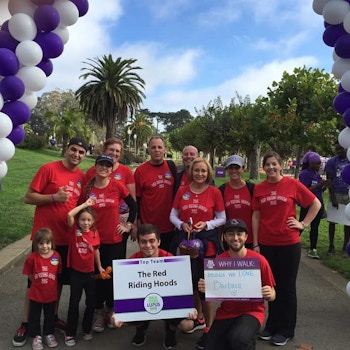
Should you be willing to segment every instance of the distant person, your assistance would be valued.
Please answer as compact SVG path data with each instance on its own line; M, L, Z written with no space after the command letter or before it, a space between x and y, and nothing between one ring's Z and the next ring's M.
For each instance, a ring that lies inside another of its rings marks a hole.
M96 298L95 263L100 274L105 271L101 264L99 247L100 245L100 238L98 232L95 228L96 215L90 207L95 204L96 198L88 198L85 202L70 211L67 215L68 225L70 228L70 238L68 256L68 265L71 269L70 293L65 340L67 346L76 346L76 335L79 318L79 306L83 290L85 293L85 309L82 322L83 336L83 340L91 340L93 336L91 332L94 314Z
M243 158L238 155L232 155L225 161L225 168L229 176L229 181L220 186L219 188L223 196L224 203L225 207L226 217L227 220L234 218L242 219L246 223L248 231L248 236L244 246L248 248L253 248L252 225L252 200L254 188L254 184L248 181L243 180L242 175L243 177L245 166L245 162Z
M145 223L140 226L137 233L137 239L140 250L129 257L130 259L151 258L172 256L172 254L160 248L161 235L157 227L154 225ZM176 336L176 330L178 329L185 332L193 328L194 320L198 316L196 311L194 308L194 312L189 314L187 318L165 319L165 337L163 343L163 347L166 349L172 349L177 345ZM136 327L136 332L132 340L132 344L136 346L141 346L145 344L146 340L146 333L148 329L150 321L133 322ZM125 323L120 321L119 321L114 323L117 327L121 327Z
M230 300L221 302L216 312L216 316L207 336L205 350L254 350L256 347L256 339L258 332L264 321L265 315L265 305L264 300L271 302L274 300L276 295L274 287L275 283L273 275L267 260L261 255L245 247L245 242L248 236L248 230L246 224L240 219L233 218L228 220L225 224L223 234L224 238L229 250L219 255L216 259L225 258L239 259L246 258L254 258L259 260L261 279L261 294L263 299L259 302L255 301L240 301ZM198 285L198 289L205 294L205 279L200 279Z
M323 198L323 191L327 188L328 184L328 180L323 180L320 174L321 162L321 158L318 153L314 152L307 152L302 159L302 169L299 175L300 182L304 184L310 191L314 193L320 202L321 203L321 207L316 216L310 224L310 235L309 233L310 244L308 254L308 256L315 259L319 259L319 256L317 252L317 245L319 229L319 225L322 218L325 212ZM309 209L307 206L307 208L301 207L299 221L303 221L306 216Z
M55 309L58 298L58 275L62 272L62 267L60 255L55 250L55 246L53 234L51 230L47 228L41 228L35 234L33 240L33 252L27 258L24 263L23 274L27 275L31 282L31 286L28 293L28 299L30 300L29 313L28 336L33 338L32 346L33 350L41 350L44 348L42 334L45 342L50 348L57 347L58 344L55 337ZM44 314L43 327L43 333L41 330L41 316L42 310Z
M263 168L266 174L266 179L254 187L252 226L253 232L253 249L263 255L270 264L276 283L276 298L273 302L269 302L269 309L264 331L259 332L258 337L263 340L270 340L273 345L285 346L289 340L294 337L297 313L297 303L296 282L301 255L300 231L308 227L322 206L316 196L297 180L282 174L282 159L278 153L270 151L263 156ZM296 217L296 204L310 208L302 222L298 221Z
M335 151L336 155L328 160L325 166L326 177L330 180L329 187L329 200L328 205L329 211L334 210L338 210L339 204L346 205L350 202L348 191L348 185L342 180L341 173L345 166L346 166L350 163L346 155L346 150L337 142L335 145ZM334 254L335 250L334 242L335 232L335 227L338 222L329 222L329 245L328 254ZM343 250L345 250L350 237L350 226L344 225L344 231Z
M160 247L166 251L170 251L170 245L174 235L174 227L169 218L176 186L176 178L177 170L173 161L167 161L164 159L166 152L165 142L162 137L157 135L151 137L148 144L148 152L150 156L150 160L137 167L134 174L136 187L136 196L139 207L138 218L138 224L146 223L150 223L157 226L161 233L161 243Z
M62 285L68 285L70 278L69 270L67 267L67 258L69 238L69 231L67 223L67 213L77 205L82 186L85 180L85 175L79 166L86 156L88 145L84 139L79 137L73 137L69 142L66 150L64 159L48 163L41 166L33 178L25 195L25 203L36 206L34 216L31 238L32 241L38 229L45 227L50 228L54 234L56 249L60 255L62 260L62 273L59 280L59 297L62 289ZM12 342L13 346L22 346L26 343L29 308L29 300L25 296L22 324L17 330ZM56 307L56 328L65 332L65 322L58 318L58 301ZM28 281L27 294L30 287L30 281Z
M189 171L191 163L194 159L198 158L199 154L197 148L191 145L187 145L189 146L185 146L182 152L182 161L183 165L181 169L180 168L177 177L178 175L178 180L177 182L178 186L182 186L189 185L188 176Z

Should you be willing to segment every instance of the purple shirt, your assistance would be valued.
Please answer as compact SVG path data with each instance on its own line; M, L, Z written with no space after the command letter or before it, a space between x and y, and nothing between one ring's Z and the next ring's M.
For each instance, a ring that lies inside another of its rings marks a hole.
M316 185L322 181L322 179L319 173L313 170L309 169L305 169L300 172L299 177L300 182L302 183L308 188ZM323 198L322 194L323 192L321 187L318 188L312 191L320 201L322 205L323 203Z
M346 165L350 164L349 160L347 158L343 159L341 159L337 156L330 158L327 162L325 166L325 171L330 178L332 178L332 191L335 193L344 194L348 194L348 186L343 180L341 177L341 172Z

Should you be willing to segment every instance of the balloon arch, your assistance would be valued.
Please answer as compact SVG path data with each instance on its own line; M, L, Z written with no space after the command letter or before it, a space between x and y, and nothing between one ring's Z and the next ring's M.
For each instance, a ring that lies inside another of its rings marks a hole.
M6 175L8 170L6 162L15 155L15 145L22 142L25 136L23 125L29 121L31 114L31 110L37 105L37 98L36 93L44 88L48 78L53 71L53 59L61 55L69 38L69 32L67 28L77 22L78 18L83 16L87 13L89 6L88 0L9 0L8 9L11 17L1 24L0 33L0 180Z

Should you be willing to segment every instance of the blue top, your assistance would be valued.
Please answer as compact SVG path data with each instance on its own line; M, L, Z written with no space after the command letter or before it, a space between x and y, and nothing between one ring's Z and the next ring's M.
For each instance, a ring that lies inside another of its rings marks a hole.
M349 160L347 158L343 159L340 159L339 156L334 156L328 160L325 166L325 171L332 179L332 192L342 194L348 194L348 186L343 180L341 177L341 172L346 165L350 164Z
M300 182L302 183L308 188L316 185L322 181L322 179L319 173L319 172L309 169L305 169L300 172L299 177ZM323 192L322 187L320 187L312 191L315 195L320 201L323 206L323 198L322 194Z

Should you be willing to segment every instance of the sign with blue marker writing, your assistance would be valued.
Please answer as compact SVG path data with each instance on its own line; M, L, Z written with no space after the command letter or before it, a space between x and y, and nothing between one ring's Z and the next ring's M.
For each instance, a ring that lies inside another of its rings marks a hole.
M193 300L193 293L190 262L190 256L170 256L168 257L113 260L114 311L116 321L122 321L126 322L133 321L151 320L177 318L187 318L189 313L192 313L194 309Z
M204 265L205 291L205 298L209 301L221 301L225 300L246 301L262 301L260 265L258 258L244 258L240 259L236 258L223 258L221 259L205 259Z

